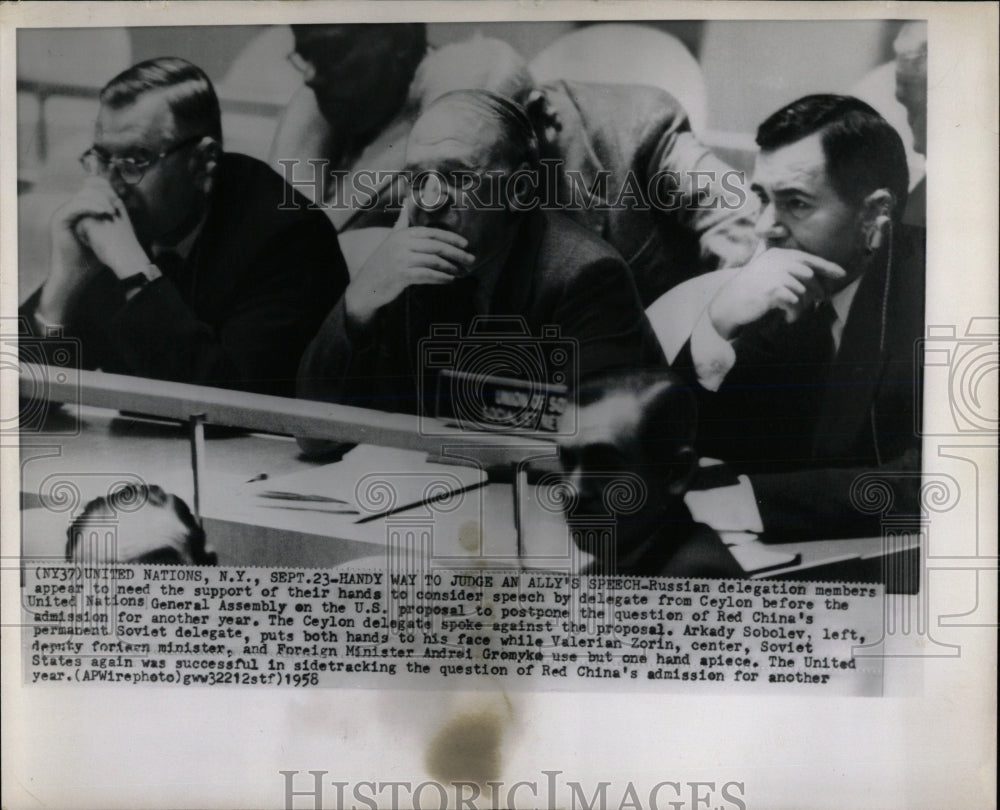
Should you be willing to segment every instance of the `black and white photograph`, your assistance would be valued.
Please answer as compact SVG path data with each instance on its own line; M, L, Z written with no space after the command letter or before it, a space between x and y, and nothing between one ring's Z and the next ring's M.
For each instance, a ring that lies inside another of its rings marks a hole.
M734 808L979 806L993 795L996 628L997 170L997 4L856 4L856 11L791 4L539 4L193 2L166 4L26 4L0 9L2 76L3 607L5 807L413 807Z

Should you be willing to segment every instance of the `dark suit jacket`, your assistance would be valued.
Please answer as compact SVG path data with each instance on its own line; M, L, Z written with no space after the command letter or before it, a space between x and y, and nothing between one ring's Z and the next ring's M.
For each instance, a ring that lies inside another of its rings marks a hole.
M82 366L119 373L293 397L296 367L305 347L349 281L335 230L321 211L307 209L308 201L296 193L293 207L281 208L290 191L282 179L262 162L236 153L223 155L205 222L183 267L146 285L127 303L111 270L99 274L88 286L66 327L67 335L80 340ZM40 295L36 291L22 307L21 315L32 316ZM29 329L34 327L33 318L24 318Z
M556 382L575 352L559 356L546 350L543 327L559 327L559 341L576 340L579 380L597 371L666 363L645 315L626 265L613 249L561 215L536 211L524 214L510 253L492 295L490 316L521 316L528 331L527 345L540 345L543 351L539 369L546 382ZM435 392L438 369L421 358L419 341L429 336L432 325L457 324L463 337L442 343L466 349L474 343L467 339L473 315L471 286L460 280L444 286L417 285L409 287L394 301L382 308L360 336L346 323L343 299L335 306L304 355L299 374L298 396L407 413L420 413L419 392ZM503 359L512 356L503 350L466 362L457 352L454 369L504 374ZM499 340L504 345L525 345L526 339L515 337ZM508 368L505 376L518 376L515 368Z
M920 436L916 421L922 389L916 350L923 333L924 291L923 231L899 227L889 272L886 250L861 280L846 322L837 358L820 366L810 357L793 325L785 325L782 317L767 317L744 331L734 344L737 360L718 392L699 390L699 453L726 460L739 472L748 473L758 501L767 540L879 535L881 515L867 513L851 494L853 482L864 472L877 472L893 492L893 512L914 516L919 504ZM674 368L694 378L689 342L675 359Z
M542 87L561 126L551 156L561 161L556 180L562 202L572 199L569 176L577 175L589 190L602 172L608 173L607 190L586 208L568 203L561 209L614 246L630 265L644 306L648 306L665 291L692 276L724 266L740 265L750 258L757 240L753 232L758 202L730 167L713 155L691 132L686 113L672 96L657 88L556 81ZM632 187L642 195L639 199L626 195L621 206L613 203ZM652 197L646 193L657 176L659 189Z
M746 573L729 551L716 531L704 524L695 522L683 502L679 501L668 507L660 517L648 538L627 553L616 558L614 570L605 570L601 562L595 560L583 570L585 575L657 576L723 578L744 578Z

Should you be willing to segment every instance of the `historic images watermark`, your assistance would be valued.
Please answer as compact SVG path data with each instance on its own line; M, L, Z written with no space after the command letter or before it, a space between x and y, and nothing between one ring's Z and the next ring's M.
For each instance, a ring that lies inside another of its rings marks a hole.
M437 210L447 205L456 210L545 210L671 212L694 207L705 209L738 210L747 203L744 172L733 169L721 173L708 170L660 170L645 178L630 170L620 177L603 168L591 174L564 168L560 159L541 159L539 169L523 167L513 172L490 170L483 172L459 169L445 173L434 170L333 169L328 159L279 159L287 186L282 209L297 209L301 203L293 195L293 188L306 193L315 207L338 210L368 211L381 206L398 211L411 193L424 210Z
M375 779L355 782L330 778L328 770L279 770L283 783L285 810L323 810L327 808L345 808L375 810L410 807L419 810L454 808L473 810L477 808L562 807L574 810L610 810L628 808L639 810L682 810L702 807L717 810L747 810L746 783L737 780L715 781L664 780L647 787L630 781L623 783L606 780L583 781L566 779L563 770L540 770L537 778L515 782L487 781L481 784L473 781L402 780L384 781Z

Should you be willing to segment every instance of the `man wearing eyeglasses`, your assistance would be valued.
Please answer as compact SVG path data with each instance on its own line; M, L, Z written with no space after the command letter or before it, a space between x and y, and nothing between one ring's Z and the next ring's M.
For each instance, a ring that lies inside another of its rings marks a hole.
M435 415L440 365L419 348L441 326L460 326L463 339L474 334L477 322L518 317L526 332L506 331L470 365L456 362L454 369L480 375L513 376L531 383L570 384L599 372L630 366L663 365L664 360L623 259L609 245L559 213L538 210L538 142L524 110L505 97L482 90L460 90L439 97L416 121L405 152L409 192L397 225L364 263L302 357L298 392L304 398L340 402L391 411ZM519 348L533 341L544 347L554 333L571 349L544 353L537 364L518 362ZM328 449L322 442L300 441L306 452L320 453Z
M159 58L138 64L113 79L102 90L93 146L80 157L88 176L80 190L55 215L52 226L52 266L47 280L21 309L28 326L40 337L55 333L80 339L83 366L119 373L291 396L298 359L325 314L347 286L347 273L334 230L322 212L307 210L304 198L283 207L293 192L264 163L222 150L220 106L209 78L197 67L179 58Z

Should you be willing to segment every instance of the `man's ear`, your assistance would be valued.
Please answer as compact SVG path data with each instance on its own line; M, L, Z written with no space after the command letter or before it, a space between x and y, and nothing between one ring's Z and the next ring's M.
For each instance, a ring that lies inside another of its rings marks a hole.
M896 204L894 196L888 189L882 188L870 193L862 202L861 211L862 226L867 247L870 253L878 250L885 242L889 233Z
M676 472L668 486L668 493L672 498L682 498L690 487L698 470L698 456L692 446L684 445L678 449L675 454L674 467Z
M557 113L552 108L544 91L537 89L529 93L524 103L524 108L542 146L554 143L562 129L562 126Z
M199 163L198 172L198 181L205 193L210 193L222 154L221 146L217 140L210 136L204 136L196 146L196 155Z
M509 189L513 199L508 199L507 210L515 212L522 212L531 209L538 194L537 179L531 171L527 162L522 162L511 176L517 180Z

